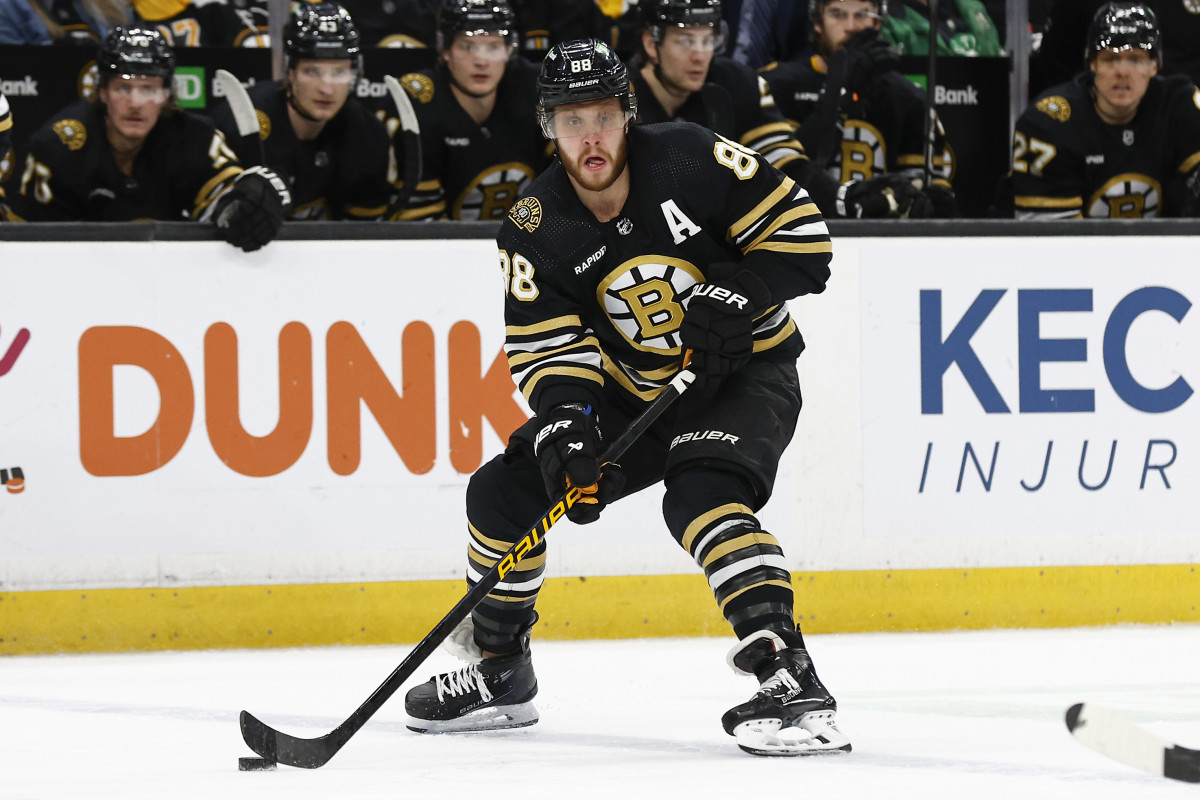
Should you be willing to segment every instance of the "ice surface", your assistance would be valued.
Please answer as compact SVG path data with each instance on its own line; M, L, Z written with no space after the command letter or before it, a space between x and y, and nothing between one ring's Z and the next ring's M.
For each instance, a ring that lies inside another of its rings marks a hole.
M0 658L0 800L287 798L306 800L353 798L620 798L700 797L727 800L947 798L978 800L1197 798L1197 787L1142 774L1087 750L1068 735L1062 716L1074 702L1091 701L1124 711L1135 721L1186 746L1200 747L1200 625L1171 625L1052 630L809 636L809 645L822 678L840 701L839 723L855 744L851 755L772 760L743 754L720 727L719 715L754 692L753 680L734 675L724 663L731 638L564 642L534 642L542 721L533 727L499 733L428 736L406 731L400 691L330 763L316 771L237 772L237 757L253 755L241 741L237 718L242 707L289 733L316 737L333 728L354 710L408 652L411 646ZM413 683L458 663L440 652L420 669Z

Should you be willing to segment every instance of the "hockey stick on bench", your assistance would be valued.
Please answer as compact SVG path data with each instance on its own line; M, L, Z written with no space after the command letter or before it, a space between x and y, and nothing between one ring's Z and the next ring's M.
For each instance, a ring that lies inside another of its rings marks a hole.
M224 69L217 69L214 76L214 87L227 99L239 135L243 138L253 136L257 144L258 164L267 167L265 150L260 133L261 128L254 105L245 88L234 74Z
M271 761L295 767L314 769L326 764L383 705L517 563L533 550L549 530L581 496L577 488L572 488L555 502L521 539L517 541L402 661L395 669L349 717L330 732L317 738L301 738L275 730L244 710L240 714L240 725L244 741L258 755ZM607 449L601 457L602 462L616 461L690 385L695 378L691 371L683 369Z
M404 165L402 179L402 188L391 203L384 219L391 219L402 211L420 181L423 164L419 123L410 98L397 79L390 75L385 75L384 80L386 89L397 109L404 148Z
M1200 751L1181 747L1153 734L1111 710L1092 704L1079 703L1072 706L1066 713L1066 725L1075 738L1095 751L1125 764L1152 774L1186 782L1200 783Z

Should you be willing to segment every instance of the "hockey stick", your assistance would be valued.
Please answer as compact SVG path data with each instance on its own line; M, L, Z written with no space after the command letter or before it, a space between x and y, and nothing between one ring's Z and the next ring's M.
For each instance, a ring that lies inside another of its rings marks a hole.
M930 23L927 45L928 49L925 104L925 119L923 156L924 156L923 174L924 182L921 189L927 189L932 183L934 171L934 145L937 128L934 100L936 85L936 68L938 21L938 0L928 0Z
M277 731L243 710L239 717L244 742L258 755L270 761L296 767L314 769L326 764L346 743L382 706L445 639L519 562L533 550L549 530L581 496L578 489L572 488L555 502L521 539L515 543L479 581L445 616L354 712L331 732L317 738L305 739ZM683 369L607 449L601 458L602 462L612 462L619 458L690 385L695 378L691 371Z
M397 79L387 74L384 78L386 88L398 112L405 154L402 188L390 205L385 219L389 219L402 210L421 179L422 163L422 156L419 124L408 94L402 87Z
M1091 704L1079 703L1070 707L1066 713L1066 725L1073 736L1083 744L1108 757L1151 774L1185 782L1200 783L1200 750L1188 749L1172 743L1153 734L1113 711Z
M214 76L214 86L218 94L222 94L227 98L239 135L244 138L252 136L256 140L260 166L267 166L265 150L260 134L260 125L256 110L245 88L235 75L225 69L217 69Z

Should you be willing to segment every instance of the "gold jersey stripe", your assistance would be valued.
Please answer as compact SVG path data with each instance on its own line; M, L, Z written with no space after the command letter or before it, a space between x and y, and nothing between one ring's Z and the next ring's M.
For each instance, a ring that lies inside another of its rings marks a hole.
M810 202L788 210L781 214L773 221L749 244L743 247L743 253L753 249L760 243L788 223L803 217L813 215L819 215L819 211L814 203Z
M1082 196L1066 198L1061 198L1037 196L1017 196L1013 199L1015 204L1023 207L1038 208L1071 208L1081 206L1083 202Z
M788 322L780 331L770 337L761 340L757 339L753 342L752 352L757 353L762 352L770 349L780 344L797 331L795 320L789 317Z
M578 367L549 366L536 371L535 375L525 383L521 391L527 402L532 403L532 394L537 383L544 377L552 375L579 378L595 382L603 386L604 382L603 375L594 370Z
M577 315L567 315L541 321L525 326L508 325L505 329L506 337L525 336L544 333L562 328L575 327L582 327L582 318Z
M792 131L792 127L785 122L771 122L748 131L740 138L739 142L745 146L756 139L776 133L785 132L790 134ZM794 136L790 136L788 140L783 140L777 144L788 144L802 150L800 143Z
M444 200L431 204L418 207L404 209L397 215L397 219L402 220L413 220L436 216L444 212L446 208L446 204Z
M1178 171L1185 174L1190 172L1195 167L1200 164L1200 151L1195 152L1181 164Z
M216 187L243 171L243 167L231 165L223 170L203 185L197 193L194 200L193 218L199 218L204 209L212 202L214 192Z
M754 531L723 543L713 548L707 555L701 565L705 569L719 559L736 551L746 549L759 544L769 545L778 547L780 542L772 535L762 531Z
M795 181L787 177L774 191L747 214L733 224L727 232L727 239L733 241L765 214L769 208L775 205L790 195L795 186Z
M766 242L751 249L790 253L832 253L832 245L830 241L804 243L795 243L772 241Z
M585 338L551 350L526 352L516 354L508 357L509 366L514 369L526 364L570 352L589 347L599 349L599 342L595 337L590 336Z
M744 514L752 517L753 512L749 507L738 503L729 503L721 506L704 513L695 519L687 526L682 541L682 545L687 552L691 553L694 541L701 531L722 517L737 514Z
M723 600L719 605L719 609L723 613L728 603L748 591L764 586L775 586L790 590L792 588L790 582L779 580L767 580L744 587L734 592Z

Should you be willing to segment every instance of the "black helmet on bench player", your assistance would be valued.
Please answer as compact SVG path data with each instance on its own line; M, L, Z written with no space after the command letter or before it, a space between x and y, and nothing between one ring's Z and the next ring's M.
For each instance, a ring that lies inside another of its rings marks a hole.
M619 99L627 122L637 115L636 96L630 83L627 67L609 46L594 38L574 40L554 45L544 58L537 82L538 105L537 112L539 122L547 138L555 138L552 122L554 109L566 105L591 102L611 98Z
M289 69L294 68L300 59L335 60L349 59L356 72L361 74L361 54L360 33L348 12L337 3L323 2L302 5L286 24L284 31L284 49Z
M1161 67L1162 57L1161 34L1153 11L1141 3L1119 2L1108 2L1097 11L1088 29L1085 63L1090 63L1100 51L1107 50L1122 51L1136 49L1145 50Z

